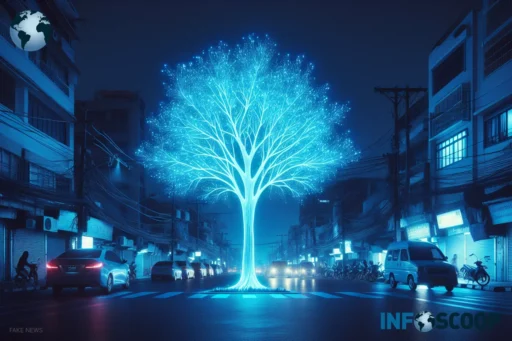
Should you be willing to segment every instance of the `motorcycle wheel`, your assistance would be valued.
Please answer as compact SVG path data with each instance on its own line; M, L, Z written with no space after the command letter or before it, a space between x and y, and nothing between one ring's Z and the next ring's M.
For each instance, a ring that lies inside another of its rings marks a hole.
M478 273L476 277L476 282L482 287L483 287L489 284L490 280L490 276L488 274L484 273Z

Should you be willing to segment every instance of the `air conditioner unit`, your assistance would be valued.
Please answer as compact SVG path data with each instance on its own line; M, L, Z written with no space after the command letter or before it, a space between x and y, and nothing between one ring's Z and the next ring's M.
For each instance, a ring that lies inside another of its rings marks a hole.
M184 213L184 220L188 222L189 220L190 222L190 212L186 211Z
M34 219L28 219L27 218L25 227L28 229L36 229L36 220Z
M57 220L53 219L55 218L47 217L45 216L43 219L43 229L48 232L58 232L57 224Z
M181 219L182 215L181 216L181 211L180 210L176 210L176 217L177 219Z
M118 246L123 247L127 247L129 246L127 240L128 239L124 236L119 236L117 242Z

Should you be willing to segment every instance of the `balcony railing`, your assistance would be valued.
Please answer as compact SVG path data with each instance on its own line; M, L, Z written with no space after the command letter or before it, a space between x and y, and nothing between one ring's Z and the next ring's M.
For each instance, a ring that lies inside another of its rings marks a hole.
M52 68L50 64L48 64L40 59L36 59L35 54L29 54L29 58L34 62L47 77L51 79L68 97L69 95L69 88L67 84L60 78L56 71Z
M431 137L433 137L460 121L469 120L470 116L470 97L469 84L461 84L435 106L435 110L431 118Z

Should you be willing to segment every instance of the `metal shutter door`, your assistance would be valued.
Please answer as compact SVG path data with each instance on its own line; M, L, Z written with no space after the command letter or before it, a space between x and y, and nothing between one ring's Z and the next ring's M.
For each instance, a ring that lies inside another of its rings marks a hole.
M495 279L496 266L495 251L495 242L494 238L487 239L474 242L471 235L465 235L466 238L467 262L472 265L476 261L476 257L469 257L470 254L475 254L479 260L483 260L483 265L487 266L487 271L491 277L491 281ZM484 256L489 256L490 258L488 262L484 261Z
M47 236L47 258L46 260L47 262L55 258L66 251L66 238L54 233L48 233Z
M31 263L36 263L39 257L40 261L40 265L38 269L38 274L40 279L44 278L46 274L45 259L45 234L39 231L28 229L16 229L12 231L12 253L13 257L11 270L14 277L15 271L14 267L17 265L19 259L24 251L29 251L29 257L28 261Z
M508 242L508 250L507 248L508 256L508 280L511 281L512 281L512 225L509 225L508 232L508 238L507 236Z
M455 254L457 255L457 262L456 266L458 270L463 266L465 257L464 256L464 234L457 234L459 235L448 236L445 241L446 249L446 254L444 255L448 257L448 262L452 263L452 259Z

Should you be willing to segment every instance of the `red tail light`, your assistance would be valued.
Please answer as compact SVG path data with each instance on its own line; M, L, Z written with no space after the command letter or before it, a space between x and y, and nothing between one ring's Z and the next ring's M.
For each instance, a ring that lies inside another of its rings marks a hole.
M50 263L47 263L46 267L48 268L46 269L58 269L58 266L56 266Z
M97 269L102 267L103 265L103 263L94 263L96 264L92 264L85 267L87 269Z

